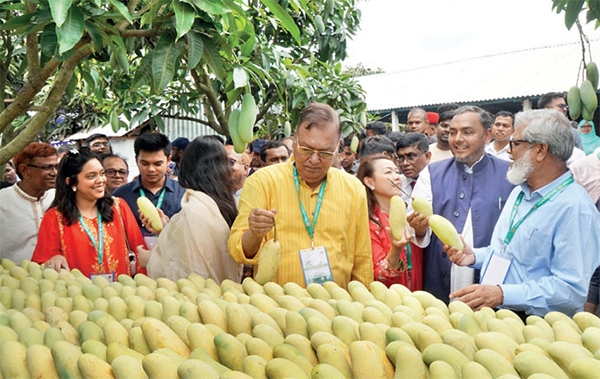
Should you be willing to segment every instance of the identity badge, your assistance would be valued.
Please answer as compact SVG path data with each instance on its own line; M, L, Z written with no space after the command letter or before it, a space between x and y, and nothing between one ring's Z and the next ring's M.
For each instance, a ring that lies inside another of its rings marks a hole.
M302 250L299 251L305 280L307 286L312 283L322 284L327 281L333 281L331 270L327 253L325 246L320 246Z

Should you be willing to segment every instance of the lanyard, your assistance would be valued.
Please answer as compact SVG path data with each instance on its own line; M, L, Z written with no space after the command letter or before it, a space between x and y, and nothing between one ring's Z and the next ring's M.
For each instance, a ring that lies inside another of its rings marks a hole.
M79 222L90 239L96 250L98 254L98 262L101 267L103 264L103 229L102 218L99 210L97 215L98 229L98 242L95 240L93 235L85 223L81 215L78 215Z
M295 185L298 195L300 204L300 208L304 222L304 224L308 232L311 239L311 244L314 249L314 230L320 210L322 202L324 196L324 192L326 184L326 176L324 180L319 191L319 192L315 209L312 226L311 225L308 216L300 198L299 185L299 180L297 171L295 165L293 168L293 174Z
M166 188L163 188L160 195L159 196L156 206L156 208L160 209L164 200L165 192L166 192ZM139 192L141 197L146 197L146 196L142 188L139 188Z
M516 231L527 217L535 210L540 207L555 196L558 192L567 186L575 182L573 176L571 176L565 180L552 190L535 204L533 206L516 224L513 224L515 220L518 209L522 201L523 195L524 197L524 192L521 192L518 196L511 212L509 224L510 226L509 230L504 240L504 244L508 245L512 239Z

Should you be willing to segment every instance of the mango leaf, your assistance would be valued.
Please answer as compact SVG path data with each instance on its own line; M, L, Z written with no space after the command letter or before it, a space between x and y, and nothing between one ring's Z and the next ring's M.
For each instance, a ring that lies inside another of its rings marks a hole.
M209 14L222 14L226 13L231 12L231 9L221 1L207 0L189 0L185 2L187 2L194 5L199 9Z
M55 26L50 24L45 27L42 33L40 43L42 54L46 55L50 57L54 56L57 46L57 39L56 30Z
M569 31L577 19L582 8L586 0L572 0L567 3L566 9L565 20L565 25Z
M159 130L164 133L165 127L164 122L160 116L156 115L154 115L152 119Z
M306 69L300 65L294 64L287 64L286 67L291 68L297 71L302 77L306 78L310 76L311 76L310 72Z
M233 79L235 88L245 87L248 83L248 75L244 68L240 66L236 66L234 69L233 74Z
M83 35L84 27L84 14L78 6L72 6L69 11L67 17L61 27L57 26L56 30L58 38L59 54L63 54L73 48L79 41Z
M66 98L72 99L74 96L78 81L78 79L76 75L73 75L66 89L65 90L65 95L68 97Z
M4 24L0 25L0 30L10 30L28 27L34 14L30 13L31 14L26 14L22 16L17 17L10 19L6 22Z
M102 33L97 27L94 23L85 21L85 27L97 51L101 51L103 47L103 36L109 37L107 35Z
M194 8L190 5L181 1L175 0L173 3L173 7L175 14L177 35L177 39L181 38L184 35L189 31L193 24L195 16L195 12Z
M161 93L171 81L175 73L175 63L179 58L183 50L184 46L181 41L176 43L173 35L166 33L160 36L160 38L154 50L152 65L152 72L154 92L157 95Z
M301 44L300 32L296 24L290 15L278 4L276 0L259 0L281 21L281 25L292 34L293 37L300 46Z
M57 26L57 27L61 27L66 20L70 9L72 4L72 0L53 0L48 2L49 4L52 16Z
M203 43L201 37L197 32L191 31L186 35L188 44L188 64L190 69L195 68L199 63L203 53Z
M132 19L128 9L127 8L124 4L117 0L109 0L110 3L116 8L119 13L125 17L130 24L132 23Z
M218 79L222 78L224 73L223 64L223 60L220 54L218 49L210 38L203 36L202 35L202 39L204 46L203 56L209 67L211 68Z
M135 73L134 79L131 85L133 89L137 89L144 85L151 85L152 77L152 70L153 52L151 51L142 57L142 59Z
M94 77L91 75L89 70L82 69L81 71L82 77L86 84L85 89L86 87L86 95L90 95L94 92L93 91L97 84Z

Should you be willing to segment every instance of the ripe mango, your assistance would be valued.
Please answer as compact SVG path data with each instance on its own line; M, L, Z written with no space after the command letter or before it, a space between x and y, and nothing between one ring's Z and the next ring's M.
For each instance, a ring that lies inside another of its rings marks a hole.
M270 238L262 247L259 253L257 273L254 279L256 282L263 285L273 279L277 272L279 265L281 246L279 241Z
M394 238L398 240L402 240L403 234L405 228L406 220L406 206L403 199L399 196L393 196L390 201L389 220L391 231Z
M161 231L163 227L158 211L154 204L145 196L140 196L137 200L137 205L141 212L144 216L149 217L152 228L157 231Z
M433 215L433 211L432 206L425 198L418 196L416 196L411 199L411 205L414 210L422 215L426 217L429 216Z
M459 250L463 250L464 246L453 224L448 220L442 216L438 215L432 215L429 219L429 224L432 230L436 235L444 244L455 247Z

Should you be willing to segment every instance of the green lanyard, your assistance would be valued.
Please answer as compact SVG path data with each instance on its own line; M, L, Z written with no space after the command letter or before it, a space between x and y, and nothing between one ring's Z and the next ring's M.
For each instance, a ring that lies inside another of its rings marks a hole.
M156 205L156 208L160 209L164 200L165 192L166 192L166 188L163 188ZM146 197L146 196L142 188L139 188L139 192L141 197Z
M535 210L540 207L555 196L561 190L574 182L573 176L571 176L565 180L552 190L545 196L536 203L516 224L513 224L515 220L518 209L522 201L523 195L524 197L524 192L521 192L518 196L512 209L509 222L510 226L509 230L504 241L505 244L508 245L512 239L516 231L527 217Z
M412 265L412 250L410 242L406 245L407 257L408 270L412 270L413 266Z
M295 165L293 168L293 174L295 185L298 195L300 204L300 208L304 222L304 224L308 232L311 239L311 244L314 249L314 230L320 210L324 194L326 183L326 176L324 180L318 194L317 203L315 209L312 226L311 225L308 216L300 198L299 184L299 180L297 171Z
M103 264L103 229L102 218L99 210L97 215L98 227L98 242L96 242L93 235L85 223L81 215L78 215L79 222L90 239L96 250L98 254L98 263L101 267Z

